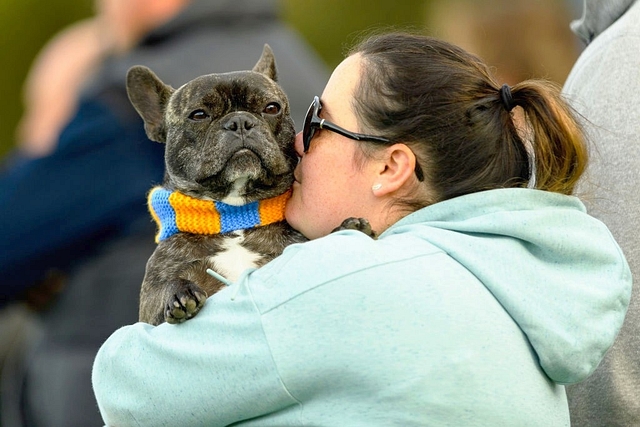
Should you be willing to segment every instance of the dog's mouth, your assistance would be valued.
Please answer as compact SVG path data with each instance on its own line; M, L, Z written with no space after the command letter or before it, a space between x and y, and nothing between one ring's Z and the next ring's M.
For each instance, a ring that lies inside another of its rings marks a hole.
M244 147L239 149L231 155L231 156L228 161L228 162L232 160L233 158L241 156L251 155L257 157L259 156L252 150L248 148Z
M229 184L242 179L246 180L251 179L256 179L265 174L265 167L260 156L248 148L241 148L230 155L218 172L196 180L196 182L204 187L209 187L213 185L221 185Z
M212 161L203 161L198 170L194 170L192 182L197 185L192 190L208 198L232 204L239 204L280 194L292 185L294 165L285 155L273 149L270 150L264 147L235 144L230 143L218 145L217 158Z
M256 153L250 149L246 148L242 148L232 154L227 161L223 168L226 173L239 173L245 175L252 175L264 168L264 166L261 157Z

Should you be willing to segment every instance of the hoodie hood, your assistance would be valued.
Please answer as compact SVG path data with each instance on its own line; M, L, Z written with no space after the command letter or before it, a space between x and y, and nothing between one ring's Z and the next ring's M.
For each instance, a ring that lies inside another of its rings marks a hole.
M637 0L584 0L584 6L582 18L571 23L571 28L576 35L587 45L596 37L609 27L626 12L629 8Z
M606 227L601 222L586 214L584 206L577 198L543 191L523 189L501 189L472 194L435 204L405 217L380 236L402 232L404 227L412 227L412 231L443 250L474 274L497 299L525 334L538 357L542 368L551 379L562 384L579 382L593 372L614 340L622 324L631 293L631 273L622 252ZM417 223L424 225L416 230Z

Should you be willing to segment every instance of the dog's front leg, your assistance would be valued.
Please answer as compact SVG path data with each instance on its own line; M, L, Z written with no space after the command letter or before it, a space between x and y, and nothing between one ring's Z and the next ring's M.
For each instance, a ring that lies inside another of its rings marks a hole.
M161 241L147 263L146 270L140 293L139 321L157 325L164 322L173 323L180 323L195 316L204 304L208 295L207 291L202 289L203 279L193 272L203 270L201 276L208 277L204 271L202 264L198 259L198 254L194 254L189 240L178 234L166 240Z

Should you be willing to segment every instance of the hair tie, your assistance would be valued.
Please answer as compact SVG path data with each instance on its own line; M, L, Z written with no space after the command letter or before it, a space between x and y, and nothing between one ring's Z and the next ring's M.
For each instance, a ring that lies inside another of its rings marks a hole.
M513 99L509 85L505 84L503 84L501 88L499 90L501 100L505 109L509 112L513 109L516 105Z

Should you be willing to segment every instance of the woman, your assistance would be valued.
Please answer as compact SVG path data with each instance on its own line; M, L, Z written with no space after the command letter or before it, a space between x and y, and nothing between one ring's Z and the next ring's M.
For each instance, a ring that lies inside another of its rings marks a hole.
M584 213L583 205L570 194L586 163L585 147L578 127L555 87L531 80L510 88L496 85L483 62L458 48L431 38L406 34L387 34L366 39L335 69L320 99L315 98L295 145L301 158L286 215L290 223L313 241L289 247L283 255L261 269L245 273L237 283L210 298L199 316L180 326L135 324L117 331L101 348L93 369L94 390L107 425L246 425L383 426L436 425L549 426L570 425L563 384L582 380L594 370L621 326L632 284L626 261L605 226ZM381 236L376 240L356 231L329 233L347 217L366 217ZM517 121L515 105L524 113Z

